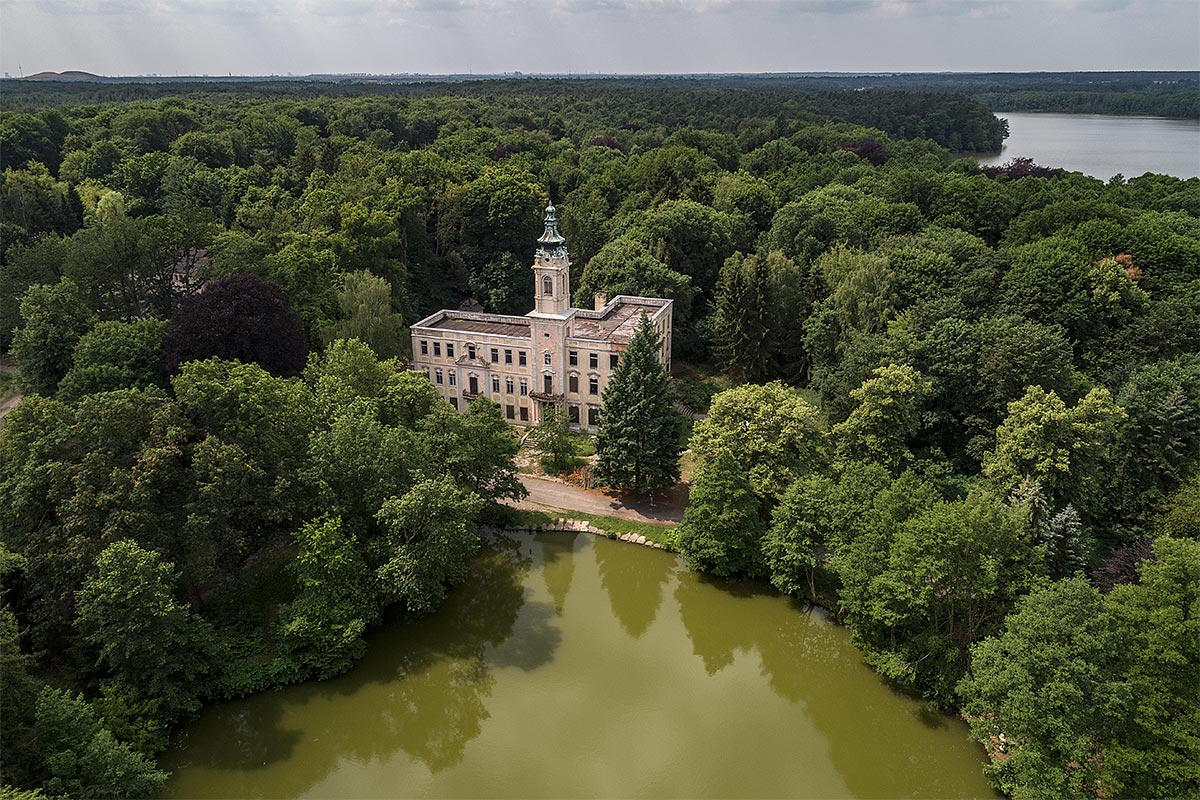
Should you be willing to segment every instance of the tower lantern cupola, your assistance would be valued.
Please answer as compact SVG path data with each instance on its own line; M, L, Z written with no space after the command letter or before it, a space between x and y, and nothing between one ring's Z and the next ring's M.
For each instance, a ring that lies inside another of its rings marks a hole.
M567 313L570 308L569 258L564 237L559 233L555 207L551 202L546 209L544 234L538 239L532 268L535 273L535 313L560 315Z
M536 253L537 257L565 258L567 255L565 238L559 233L555 206L551 203L545 208L545 231L538 240L538 247Z

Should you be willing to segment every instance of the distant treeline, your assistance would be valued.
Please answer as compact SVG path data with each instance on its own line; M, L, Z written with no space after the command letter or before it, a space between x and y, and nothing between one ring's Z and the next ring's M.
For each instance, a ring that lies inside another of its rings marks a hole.
M974 98L996 112L1025 111L1127 115L1146 115L1179 118L1200 118L1200 88L1178 91L1100 92L1070 91L1026 91L986 93L975 94Z
M1157 72L972 73L691 75L624 77L615 76L489 77L405 75L377 76L230 77L226 78L189 77L173 78L146 77L87 80L4 81L2 106L13 110L68 104L85 104L147 100L181 94L208 93L262 98L336 96L367 94L452 94L476 96L538 85L579 87L624 92L686 87L703 90L767 92L773 97L804 95L803 105L828 111L824 98L833 91L851 98L836 105L869 106L875 91L952 92L981 103L994 111L1052 111L1070 113L1139 114L1200 119L1200 71L1167 71ZM908 135L852 113L846 119L883 128L894 135Z
M897 139L928 138L952 150L999 150L1004 134L1003 125L981 104L954 93L878 90L858 92L804 90L788 82L724 80L621 79L603 80L549 80L525 78L451 83L379 83L276 80L155 83L41 82L5 81L3 93L4 110L29 110L48 106L108 104L174 97L217 103L237 99L304 99L325 97L384 95L462 97L486 102L505 96L527 104L558 109L563 116L599 117L631 130L660 126L672 128L688 125L716 130L739 127L746 119L804 120L809 122L838 120L880 129Z

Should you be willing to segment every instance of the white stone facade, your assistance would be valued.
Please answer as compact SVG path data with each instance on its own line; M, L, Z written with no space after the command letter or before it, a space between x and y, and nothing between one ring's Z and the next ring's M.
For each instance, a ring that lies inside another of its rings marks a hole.
M643 313L655 326L663 344L659 360L670 370L673 303L670 299L617 296L610 300L597 296L594 310L570 307L570 262L564 240L558 233L554 207L547 207L546 230L539 240L532 268L535 274L534 310L523 317L450 310L439 311L411 326L414 368L425 372L443 397L460 410L480 394L496 402L512 425L527 426L541 421L544 404L558 403L564 406L572 427L592 431L598 424L603 392Z

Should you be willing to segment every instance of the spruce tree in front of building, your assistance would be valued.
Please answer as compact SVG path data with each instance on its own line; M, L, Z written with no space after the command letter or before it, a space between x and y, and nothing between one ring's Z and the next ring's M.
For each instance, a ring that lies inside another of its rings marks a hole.
M596 476L612 488L640 493L659 491L674 485L679 476L679 427L671 402L667 374L658 357L661 345L658 333L644 313L626 350L603 393L603 405L596 441L598 459L594 471Z

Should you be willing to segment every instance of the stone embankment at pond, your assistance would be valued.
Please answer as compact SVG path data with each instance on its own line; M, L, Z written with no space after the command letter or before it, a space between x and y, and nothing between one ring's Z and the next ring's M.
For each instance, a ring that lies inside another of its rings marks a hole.
M612 532L601 529L584 520L563 518L538 526L501 527L489 526L480 526L481 531L487 533L527 533L531 534L551 532L578 533L588 533L657 549L673 552L670 548L648 539L643 535L630 532L618 535Z

